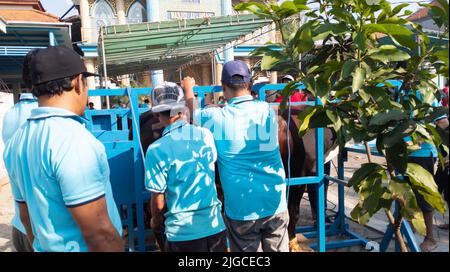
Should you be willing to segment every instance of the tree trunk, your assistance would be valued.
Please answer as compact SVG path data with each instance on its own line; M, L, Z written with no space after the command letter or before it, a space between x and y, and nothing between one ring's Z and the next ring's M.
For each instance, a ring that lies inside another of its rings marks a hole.
M400 247L401 252L408 252L408 250L405 242L401 233L402 216L401 216L400 212L398 213L397 218L394 218L394 217L391 212L392 211L386 210L386 214L388 218L390 223L394 228L394 233L396 242L397 242Z

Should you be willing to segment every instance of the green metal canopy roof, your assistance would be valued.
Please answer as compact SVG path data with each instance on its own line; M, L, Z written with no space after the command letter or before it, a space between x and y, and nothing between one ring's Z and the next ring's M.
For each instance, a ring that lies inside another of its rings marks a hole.
M262 19L252 15L236 15L198 19L144 23L139 24L110 26L102 28L106 62L108 75L121 75L145 71L151 69L159 69L176 68L193 60L200 56L211 52L258 29L271 23L269 19ZM100 59L103 59L102 52L102 43L99 47Z

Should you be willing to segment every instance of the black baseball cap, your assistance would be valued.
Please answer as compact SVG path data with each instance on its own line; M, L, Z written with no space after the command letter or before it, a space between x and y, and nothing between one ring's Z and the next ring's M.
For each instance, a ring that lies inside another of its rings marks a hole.
M86 77L93 76L99 76L96 74L88 72L80 55L73 50L63 46L52 46L47 48L35 50L34 55L30 63L30 70L33 85L37 85L54 80L70 77L82 74Z
M238 60L234 60L236 61L230 61L225 64L222 71L222 82L226 84L238 84L247 83L251 82L252 78L250 70L248 66L245 62ZM234 75L235 76L241 76L243 80L233 80Z

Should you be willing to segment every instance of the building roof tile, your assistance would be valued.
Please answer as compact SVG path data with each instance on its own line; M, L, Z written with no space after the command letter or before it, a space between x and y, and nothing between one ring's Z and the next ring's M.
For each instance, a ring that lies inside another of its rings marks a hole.
M3 17L4 20L9 21L17 21L38 22L59 22L59 17L56 16L50 13L44 12L37 10L15 10L1 9L0 12L0 17Z

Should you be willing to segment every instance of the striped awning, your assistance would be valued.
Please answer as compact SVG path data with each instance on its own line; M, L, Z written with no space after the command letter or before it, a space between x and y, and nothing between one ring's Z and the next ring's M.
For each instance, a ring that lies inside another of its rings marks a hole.
M185 20L109 26L103 28L103 43L100 37L99 42L99 49L100 59L103 60L102 49L104 43L105 58L108 75L122 75L150 70L177 68L198 58L214 51L233 41L237 40L271 23L270 19L262 19L252 15L227 16Z

